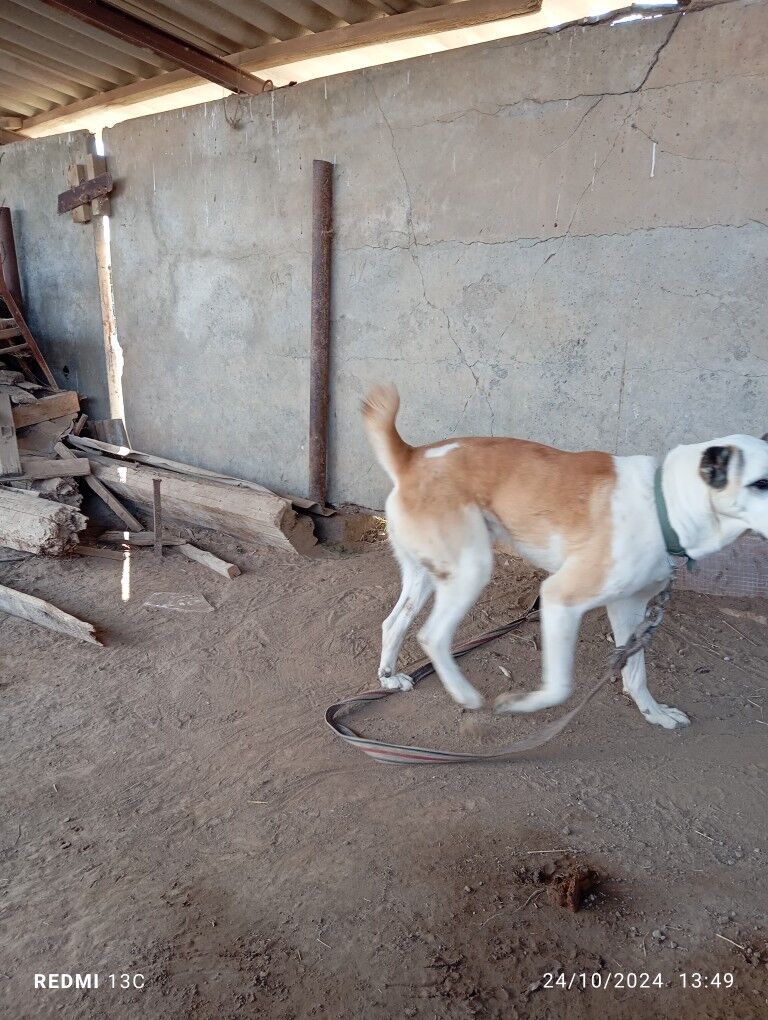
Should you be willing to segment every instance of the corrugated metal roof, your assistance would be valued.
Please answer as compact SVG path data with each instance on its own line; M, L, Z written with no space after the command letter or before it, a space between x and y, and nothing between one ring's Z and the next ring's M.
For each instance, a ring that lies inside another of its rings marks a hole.
M0 115L27 118L176 69L175 65L145 49L130 44L46 5L42 0L4 0L0 5ZM274 43L420 9L447 6L444 0L270 0L161 0L111 0L112 5L221 58Z
M105 0L106 4L172 36L211 57L281 85L566 23L632 9L620 0L158 0ZM182 66L141 46L134 45L50 5L64 0L0 0L0 144L12 140L14 130L32 137L81 126L93 131L129 117L220 98L227 90L199 76L207 74L198 63ZM641 8L675 6L675 0L643 0ZM177 50L164 50L184 59Z

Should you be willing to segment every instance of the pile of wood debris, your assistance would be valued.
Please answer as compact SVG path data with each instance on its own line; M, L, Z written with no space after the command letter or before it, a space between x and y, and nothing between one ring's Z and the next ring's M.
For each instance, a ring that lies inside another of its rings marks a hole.
M181 553L231 579L239 575L240 569L159 526L159 542L152 527L155 520L167 523L214 529L248 542L264 543L293 553L309 551L315 541L312 518L295 510L325 512L309 501L280 496L255 483L131 450L122 420L87 421L76 392L55 390L33 380L32 374L11 369L0 357L0 561L32 555L60 556L79 554L121 559L131 547L175 546ZM89 641L99 641L92 627L31 596L0 586L0 610ZM83 485L88 487L116 519L110 528L97 527L83 512Z

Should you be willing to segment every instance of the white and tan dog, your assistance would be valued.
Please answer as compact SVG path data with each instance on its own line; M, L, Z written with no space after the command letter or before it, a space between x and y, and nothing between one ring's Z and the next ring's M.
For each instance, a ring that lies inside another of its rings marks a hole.
M543 686L529 695L503 694L495 702L496 711L526 713L561 704L571 692L574 651L583 613L605 605L619 647L642 620L649 599L664 587L671 575L670 534L693 560L724 548L749 528L768 538L768 442L744 434L675 448L662 461L659 504L653 494L658 463L650 456L617 457L601 452L567 452L531 442L506 438L460 438L414 448L404 442L394 425L400 398L393 387L377 387L367 396L362 407L366 430L379 461L395 483L386 503L390 539L402 572L402 593L384 625L379 678L384 688L410 690L411 678L396 671L397 659L408 628L434 590L434 607L417 637L451 697L465 708L479 708L484 700L459 670L451 650L455 630L491 578L494 540L509 542L528 560L551 575L542 583ZM639 652L623 671L623 686L649 722L671 729L689 722L681 710L657 703L647 688L644 655ZM666 538L658 514L668 515Z

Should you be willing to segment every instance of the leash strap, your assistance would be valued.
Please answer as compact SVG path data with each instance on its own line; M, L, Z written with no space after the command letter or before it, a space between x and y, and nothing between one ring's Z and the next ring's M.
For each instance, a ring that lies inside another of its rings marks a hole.
M461 752L389 743L367 738L339 721L337 717L344 712L360 705L381 700L404 692L381 689L366 691L330 706L325 713L325 720L331 730L349 745L365 753L381 764L456 764L511 761L525 755L549 742L561 733L607 683L618 677L631 656L646 647L663 618L664 610L670 596L670 584L649 604L643 621L630 637L625 645L615 650L608 668L602 677L575 707L558 720L548 723L537 731L510 744L496 752ZM524 623L539 618L539 597L524 614L507 624L458 645L453 650L454 657L459 658L471 651L507 634ZM405 671L411 676L414 686L435 671L429 658L418 661Z

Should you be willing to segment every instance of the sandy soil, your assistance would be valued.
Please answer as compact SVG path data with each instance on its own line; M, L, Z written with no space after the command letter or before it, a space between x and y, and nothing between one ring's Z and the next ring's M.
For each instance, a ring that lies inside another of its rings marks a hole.
M383 547L361 555L326 552L309 561L206 536L205 544L243 566L244 576L230 582L175 554L159 565L147 550L133 556L130 601L121 602L120 563L96 559L2 564L0 581L46 598L104 628L106 648L86 646L7 617L0 622L3 811L0 816L0 1011L8 1018L352 1018L356 1020L613 1017L758 1018L768 1011L766 750L768 738L766 603L677 594L650 656L651 685L659 699L688 711L694 725L678 733L649 726L616 687L609 688L558 742L524 763L504 766L383 767L347 748L324 727L323 710L330 701L373 684L380 623L396 595L396 568ZM433 680L358 715L352 725L376 735L447 746L493 746L542 721L460 714ZM539 682L535 624L464 659L469 675L487 695ZM500 571L462 632L475 634L510 618L532 596L536 578L514 564ZM601 874L598 891L577 914L557 905L545 883L576 863ZM577 663L581 690L602 669L610 646L605 616L593 613L586 623ZM143 607L148 595L161 591L204 594L216 610L201 616ZM98 991L33 990L34 973L99 972ZM614 987L616 974L661 976L662 987L638 989ZM733 988L683 988L695 974L735 976ZM143 974L143 990L111 988L109 974ZM411 639L405 661L421 655Z

